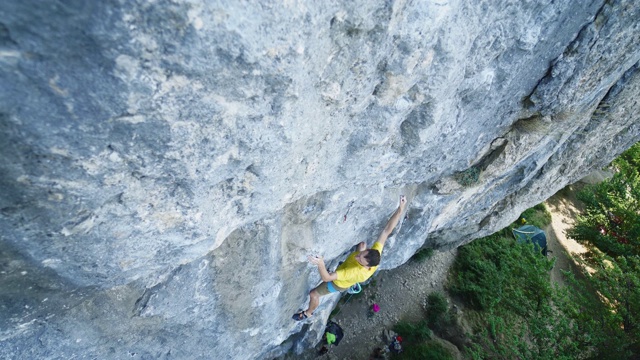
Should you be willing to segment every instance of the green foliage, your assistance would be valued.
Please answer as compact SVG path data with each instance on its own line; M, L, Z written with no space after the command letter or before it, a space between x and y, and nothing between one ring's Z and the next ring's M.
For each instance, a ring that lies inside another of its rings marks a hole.
M428 341L418 345L405 347L403 352L397 356L397 358L406 359L417 359L422 360L426 359L433 360L452 360L454 359L451 353L443 346L439 343L434 341Z
M637 334L629 336L625 334L626 329L622 326L621 315L625 314L617 312L616 308L617 302L609 302L598 289L598 285L593 283L593 279L579 280L572 274L567 274L567 281L573 285L565 289L570 293L567 297L569 305L573 307L572 318L578 330L577 334L584 334L579 340L584 344L588 344L589 358L598 359L627 359L634 358L632 354L639 354L637 347ZM633 336L636 340L636 345L633 344Z
M405 321L401 321L397 323L394 327L394 331L400 335L407 344L423 342L432 338L432 332L429 328L426 321L423 320L417 323Z
M566 291L560 291L552 286L548 273L554 263L538 254L531 244L518 244L512 239L496 234L473 242L460 248L450 276L448 286L451 292L477 311L478 319L472 344L466 351L468 356L475 359L575 359L584 357L593 342L581 332L577 331L582 324L575 320L579 312Z
M449 306L447 300L443 294L439 292L434 292L429 294L427 298L427 309L426 307L427 314L426 318L427 324L431 329L436 330L441 330L446 326L451 323L451 315L449 311Z
M628 174L638 176L638 169L640 169L640 143L637 143L624 152L612 162L613 167L615 167Z
M414 322L402 321L395 325L394 331L404 338L402 343L404 351L398 358L415 359L452 359L452 356L448 350L440 344L436 342L427 340L432 339L433 334L432 330L441 331L447 326L451 324L452 320L447 300L443 294L438 292L433 292L427 298L426 318L416 323Z
M592 250L597 249L612 257L635 255L640 255L640 143L635 145L611 163L615 173L612 178L594 186L587 187L578 194L578 198L585 204L585 212L579 216L574 227L569 231L569 235Z
M617 359L638 357L640 353L640 256L621 256L615 259L599 252L589 252L577 259L583 270L584 280L578 280L570 276L570 281L575 285L571 288L574 300L580 308L577 316L587 332L595 335L592 340L594 351L599 354L601 359ZM592 274L586 270L586 266L593 270ZM585 295L584 288L592 289Z
M521 215L519 219L525 219L527 224L533 225L543 229L551 223L551 214L543 203L537 205L532 208L525 210ZM517 227L523 224L515 222L513 225Z
M461 186L467 187L477 183L479 179L480 171L477 167L471 167L463 171L454 174L454 178Z
M403 337L403 346L404 352L398 357L406 359L453 359L449 351L437 342L429 341L433 336L432 329L437 330L441 329L449 323L451 318L448 307L448 302L442 293L435 292L429 295L427 299L427 313L426 318L416 323L413 322L401 321L394 327L394 331Z
M640 256L636 256L620 257L614 261L603 256L601 261L599 261L600 266L590 279L593 285L598 291L604 299L609 299L606 303L612 317L615 330L621 331L628 337L630 342L634 342L637 348L640 343Z
M524 327L514 322L512 318L497 316L495 314L487 313L484 318L486 325L479 328L479 330L475 335L472 344L466 351L470 358L475 360L497 358L505 359L510 358L527 358L524 353L523 348L526 349L525 342L522 341L526 335L523 331Z
M422 248L414 254L411 258L411 260L416 261L422 261L429 258L433 255L434 251L432 248Z
M525 250L526 245L515 245L508 237L505 229L489 237L478 240L460 249L449 280L449 289L477 311L478 319L472 344L466 351L471 359L619 359L638 358L640 349L640 145L636 145L611 164L616 172L613 178L580 193L579 197L585 204L585 212L579 218L569 234L587 246L589 252L577 260L585 268L582 281L568 274L568 287L560 289L552 287L547 273L551 266L550 262ZM524 212L522 216L530 224L543 228L550 222L550 216L543 207L538 206ZM511 227L522 225L516 221Z
M577 292L573 294L581 306L581 315L587 318L584 322L599 334L593 350L603 358L640 358L640 143L637 143L612 162L611 167L614 171L613 177L600 183L586 188L577 195L584 204L584 211L567 234L587 247L588 252L578 258L586 281L571 280L578 286L591 288L598 297L589 297Z
M550 296L551 289L547 273L554 264L534 250L532 244L518 244L512 239L493 235L475 241L460 248L453 268L453 272L449 282L449 289L477 309L488 311L498 306L506 310L525 316L538 308L540 303Z
M639 358L640 347L640 145L636 145L613 162L612 166L615 170L614 178L580 192L579 197L585 204L585 210L569 233L588 248L589 252L578 259L583 269L590 268L591 272L585 270L579 279L567 273L568 286L561 289L552 286L548 273L554 263L534 252L532 244L517 244L510 237L511 228L522 225L520 220L493 235L473 242L460 248L449 278L448 289L466 304L476 321L471 345L465 351L471 359L617 359ZM544 229L550 222L550 215L542 204L524 212L521 216L528 223Z

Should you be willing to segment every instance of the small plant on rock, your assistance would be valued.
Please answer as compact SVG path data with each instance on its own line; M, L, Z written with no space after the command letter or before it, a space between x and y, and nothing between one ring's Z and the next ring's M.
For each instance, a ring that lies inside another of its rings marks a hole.
M453 176L456 181L461 185L465 187L468 187L478 182L479 179L480 171L477 167L473 167L473 166L463 171L458 172Z

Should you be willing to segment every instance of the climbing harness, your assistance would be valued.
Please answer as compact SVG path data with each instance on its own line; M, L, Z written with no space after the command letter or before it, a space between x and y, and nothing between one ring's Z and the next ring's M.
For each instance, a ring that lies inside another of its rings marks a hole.
M356 283L347 290L347 293L352 294L357 294L361 292L362 288L360 284L361 283Z

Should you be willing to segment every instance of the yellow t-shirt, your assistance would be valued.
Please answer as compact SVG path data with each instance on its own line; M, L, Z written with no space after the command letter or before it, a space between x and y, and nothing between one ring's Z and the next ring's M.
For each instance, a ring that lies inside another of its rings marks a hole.
M337 275L337 280L333 280L333 284L341 288L345 289L349 288L355 284L367 280L376 270L378 266L371 267L368 269L358 263L355 257L358 253L357 251L350 254L344 262L338 266L335 272ZM381 254L383 246L379 242L375 242L371 249L378 250Z

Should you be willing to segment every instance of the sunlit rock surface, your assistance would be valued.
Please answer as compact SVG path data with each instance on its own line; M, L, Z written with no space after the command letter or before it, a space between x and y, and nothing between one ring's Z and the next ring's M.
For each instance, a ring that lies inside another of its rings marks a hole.
M313 320L305 324L293 322L289 316L306 304L308 291L320 280L316 270L304 260L307 254L321 254L334 266L361 240L371 244L397 204L398 194L408 195L409 213L385 250L381 268L400 266L420 247L452 248L501 228L527 208L600 167L639 139L640 89L640 5L631 1L210 1L61 1L7 0L0 5L0 358L267 359L289 350L299 351L317 341L336 297L326 297Z

